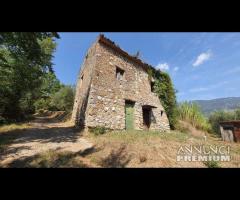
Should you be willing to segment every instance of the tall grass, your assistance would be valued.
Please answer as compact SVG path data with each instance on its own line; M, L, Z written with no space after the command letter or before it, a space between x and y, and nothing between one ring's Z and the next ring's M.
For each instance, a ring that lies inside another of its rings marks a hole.
M205 131L209 131L210 129L210 125L207 120L203 115L199 107L196 103L182 102L184 103L179 104L177 110L177 115L179 120L185 121L189 123L196 128Z

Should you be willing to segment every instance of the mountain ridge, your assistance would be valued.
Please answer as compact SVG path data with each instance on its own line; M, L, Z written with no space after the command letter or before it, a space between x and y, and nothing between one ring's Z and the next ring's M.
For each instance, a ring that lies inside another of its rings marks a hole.
M210 100L193 100L189 102L197 103L200 107L204 115L208 115L213 112L215 111L224 110L229 111L234 110L238 108L240 108L240 97L227 97L223 98L218 98Z

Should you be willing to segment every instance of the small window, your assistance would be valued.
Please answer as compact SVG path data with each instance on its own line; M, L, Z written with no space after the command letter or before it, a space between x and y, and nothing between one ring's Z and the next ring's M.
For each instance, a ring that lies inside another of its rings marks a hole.
M161 116L163 116L164 111L162 109L161 113Z
M83 82L84 75L82 75L81 77L80 84L80 88L82 86L82 82Z
M154 83L155 82L151 81L151 92L154 92Z
M124 74L124 70L120 69L122 68L116 67L116 79L119 80L123 80Z

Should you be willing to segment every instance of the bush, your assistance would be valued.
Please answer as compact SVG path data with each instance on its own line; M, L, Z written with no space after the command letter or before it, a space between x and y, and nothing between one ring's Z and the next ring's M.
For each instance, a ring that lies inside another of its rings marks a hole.
M180 120L188 122L193 126L198 129L209 132L211 129L211 127L207 120L203 115L200 110L199 106L197 104L193 103L184 102L184 103L179 104L177 110L177 115Z
M48 97L47 99L41 98L42 99L38 99L34 104L36 110L49 110L50 108L50 100Z
M53 95L52 98L50 105L52 109L63 111L68 111L68 112L72 110L73 106L74 98L74 88L71 86L63 86L60 90Z
M0 116L0 125L8 124L7 123L7 121L4 117Z
M211 125L213 132L219 135L221 134L220 131L219 122L223 121L236 120L240 120L240 109L238 109L234 111L217 111L213 113L209 116L209 122Z
M205 166L207 166L209 168L220 168L220 166L218 162L216 161L205 161L207 162L203 162Z
M95 135L101 135L105 133L106 133L107 129L105 127L97 126L98 127L93 127L89 128L89 131Z

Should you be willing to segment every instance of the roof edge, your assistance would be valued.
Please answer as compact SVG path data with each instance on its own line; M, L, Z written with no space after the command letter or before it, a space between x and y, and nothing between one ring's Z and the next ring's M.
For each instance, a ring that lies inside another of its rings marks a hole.
M97 41L113 49L123 56L136 63L140 65L146 70L151 69L155 71L159 71L157 69L150 65L144 62L140 59L131 55L130 55L125 51L119 47L119 46L109 39L104 36L104 34L100 34L98 37Z

